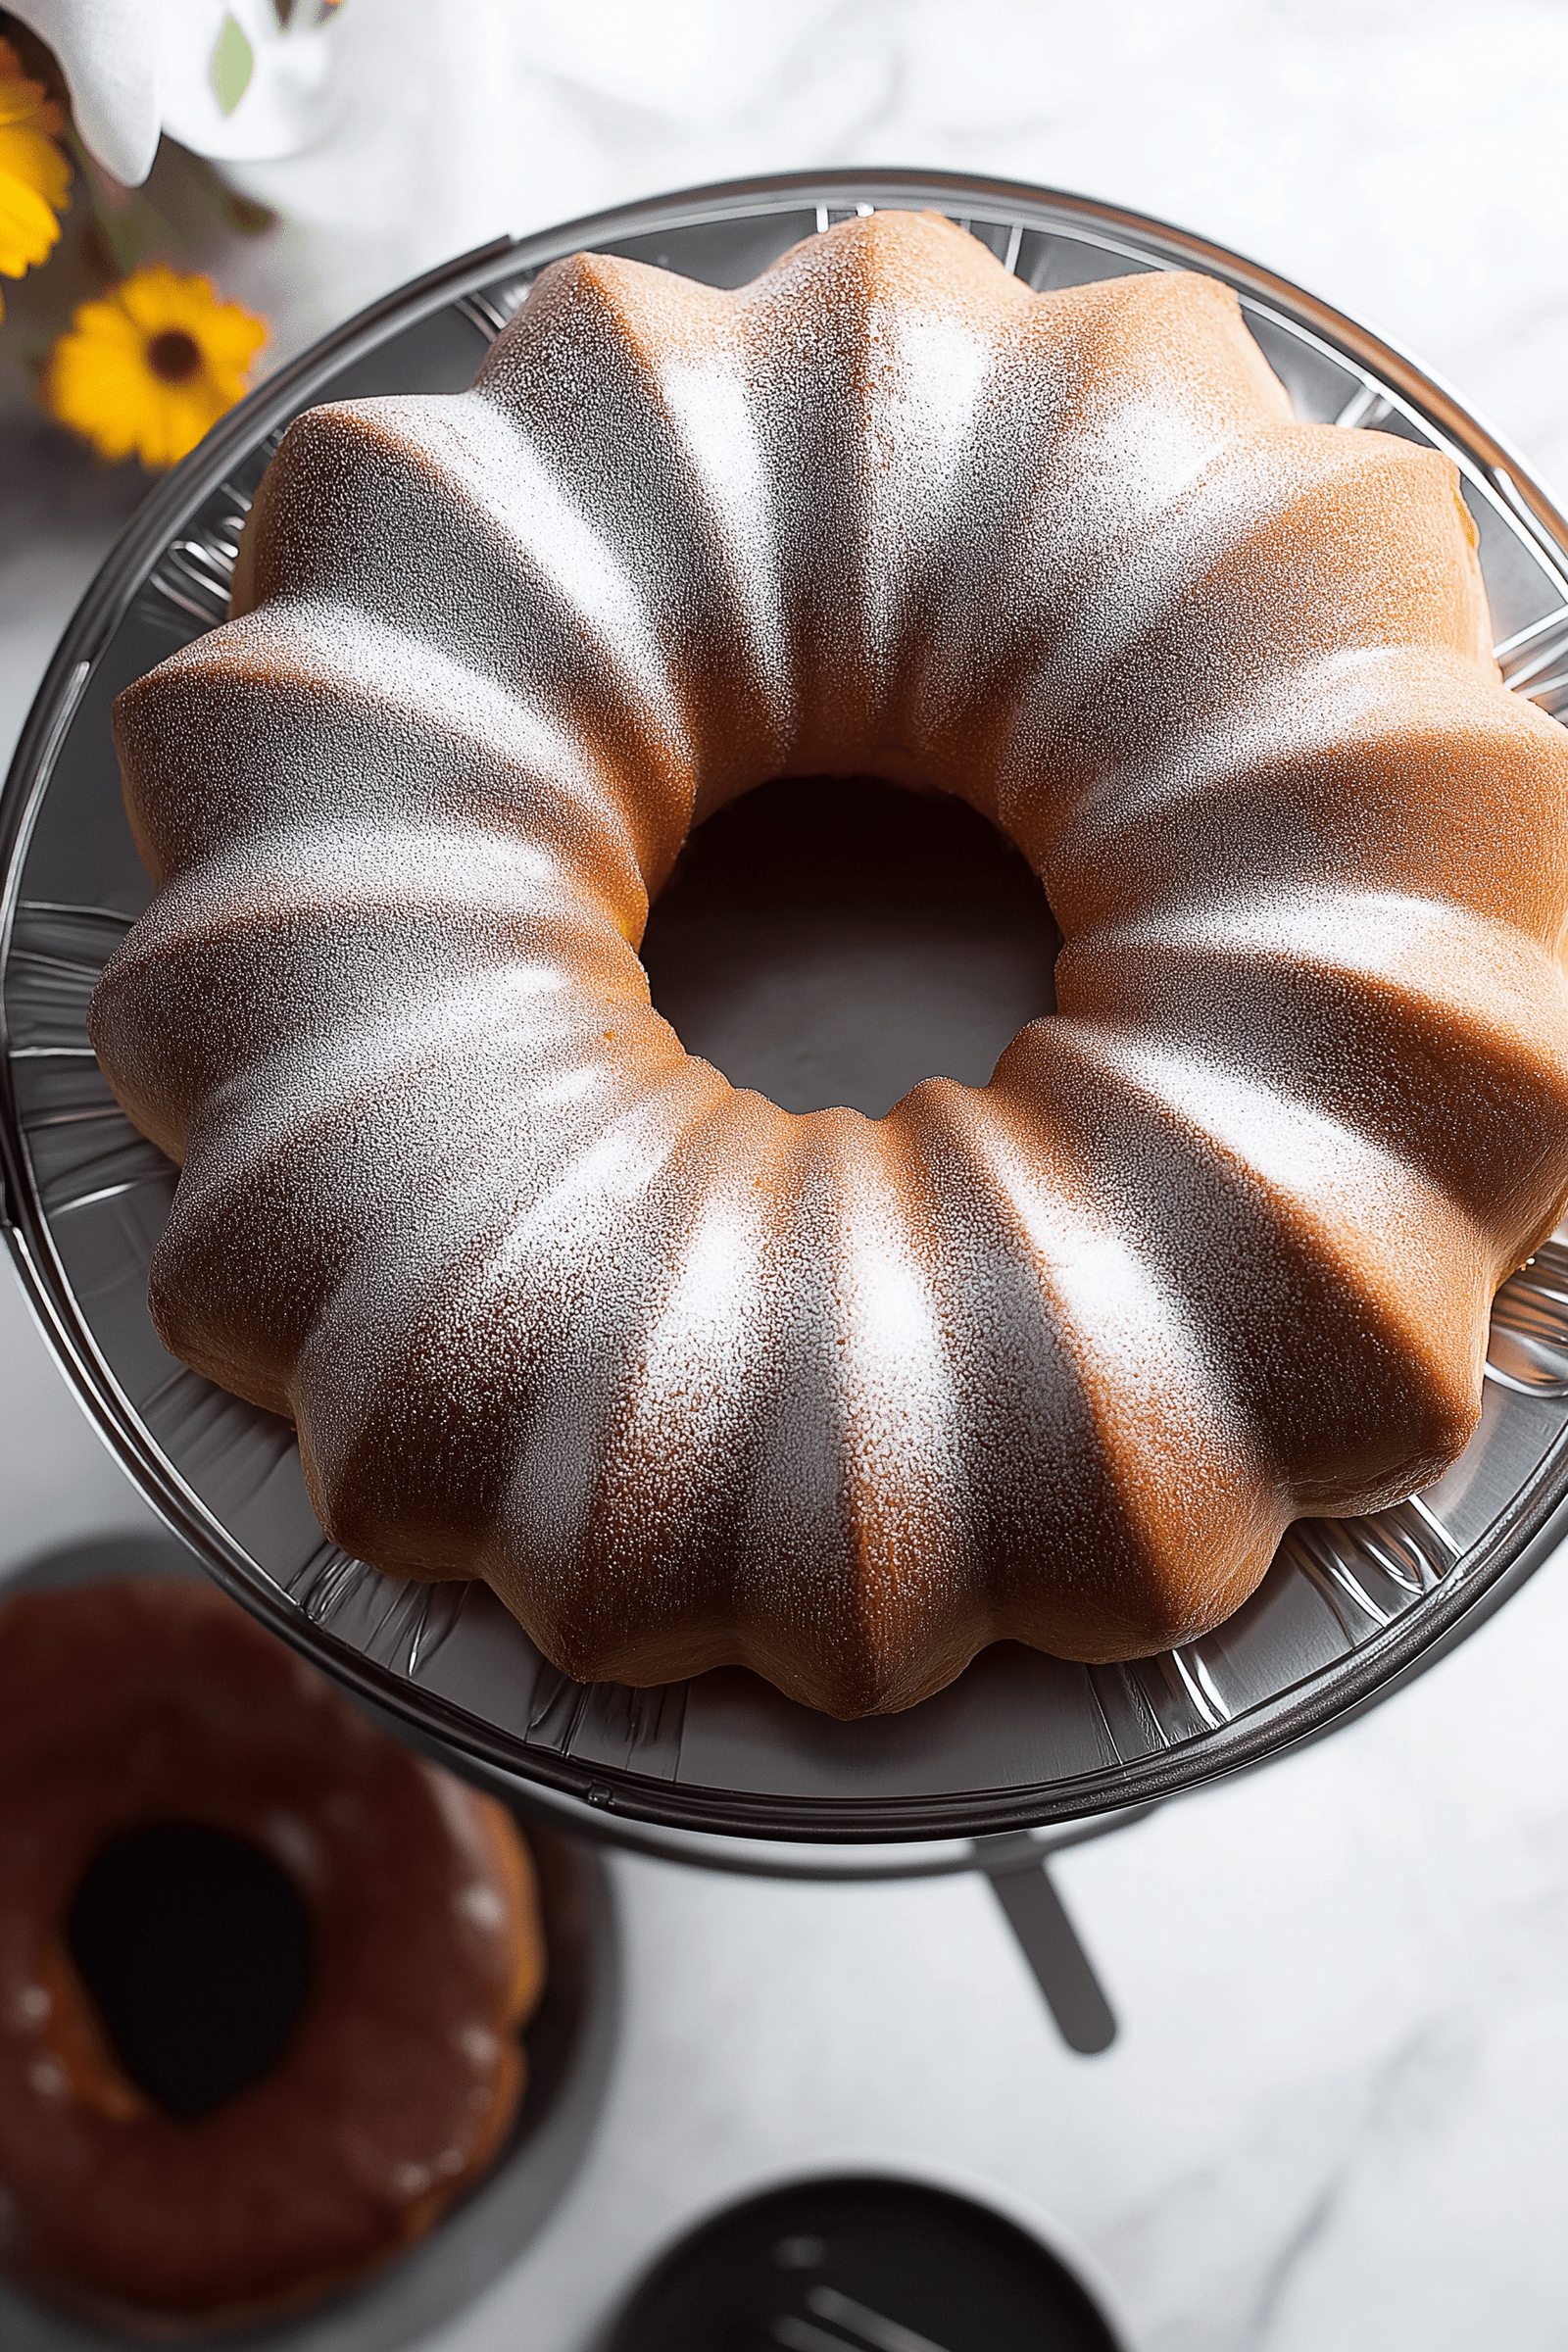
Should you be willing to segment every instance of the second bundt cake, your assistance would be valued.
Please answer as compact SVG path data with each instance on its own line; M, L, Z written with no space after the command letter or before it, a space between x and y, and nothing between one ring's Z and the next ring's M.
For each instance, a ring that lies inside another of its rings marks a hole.
M278 2318L370 2276L417 2243L491 2166L516 2116L528 2063L517 2037L539 2002L547 1964L532 1860L508 1811L378 1731L315 1672L202 1580L141 1578L8 1596L0 1617L0 2268L112 2331L24 2331L27 2344L124 2345L127 2333L167 2340ZM367 2332L341 2322L328 2340L366 2342Z
M1037 296L944 220L890 211L829 229L734 293L586 254L547 269L466 396L381 399L311 412L292 425L246 527L232 619L128 690L118 709L128 810L160 894L103 976L92 1036L119 1100L184 1168L151 1294L166 1344L216 1382L296 1421L313 1499L338 1544L398 1576L487 1578L548 1656L575 1677L649 1685L735 1661L840 1716L907 1707L1002 1637L1087 1661L1147 1654L1210 1629L1254 1589L1293 1515L1374 1510L1435 1479L1474 1428L1493 1292L1553 1226L1568 1192L1568 736L1498 683L1472 530L1448 462L1393 436L1299 422L1219 283L1156 271ZM1061 927L1056 1014L1024 1029L980 1091L932 1078L876 1121L843 1108L792 1116L691 1057L653 1008L637 952L649 906L693 824L756 783L786 775L862 774L960 795L1019 847Z

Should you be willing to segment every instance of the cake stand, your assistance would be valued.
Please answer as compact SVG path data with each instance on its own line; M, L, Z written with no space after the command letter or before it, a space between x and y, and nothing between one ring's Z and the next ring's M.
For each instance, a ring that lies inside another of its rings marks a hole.
M1040 291L1151 269L1200 269L1226 282L1300 416L1399 435L1451 457L1473 518L1507 683L1556 715L1568 711L1568 528L1505 445L1399 353L1262 268L1161 222L1068 194L947 174L861 171L704 188L489 246L409 285L312 348L234 411L146 504L105 564L68 630L24 732L0 810L5 892L0 907L0 1110L5 1230L34 1310L95 1424L143 1492L220 1582L285 1639L429 1748L566 1828L706 1866L808 1876L990 1871L1077 2046L1102 2047L1109 2023L1040 1868L1043 1853L1327 1732L1396 1689L1481 1622L1553 1548L1568 1498L1568 1235L1548 1243L1496 1298L1481 1426L1462 1457L1433 1489L1363 1520L1298 1522L1253 1599L1213 1635L1147 1661L1091 1668L998 1644L941 1694L896 1718L841 1725L736 1669L655 1690L574 1683L550 1666L484 1587L390 1581L326 1543L309 1507L291 1426L220 1393L162 1350L145 1308L147 1262L168 1214L176 1172L115 1106L86 1043L85 1012L99 969L150 896L121 807L109 709L121 688L223 617L238 536L254 490L290 417L322 399L464 389L544 263L584 246L621 254L720 285L741 284L803 235L878 207L934 208L955 218Z

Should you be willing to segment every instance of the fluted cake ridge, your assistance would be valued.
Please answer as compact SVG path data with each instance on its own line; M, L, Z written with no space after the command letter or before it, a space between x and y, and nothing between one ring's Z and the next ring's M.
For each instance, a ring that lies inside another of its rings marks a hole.
M1214 1626L1253 1590L1293 1515L1373 1510L1435 1479L1474 1428L1492 1294L1556 1222L1568 1190L1568 736L1498 682L1471 525L1448 462L1394 436L1297 422L1226 288L1158 271L1036 296L946 220L893 211L830 228L733 293L600 255L546 270L466 393L314 410L292 425L246 526L231 620L126 691L117 712L128 811L160 895L103 977L92 1037L125 1110L184 1167L151 1290L165 1343L222 1386L295 1419L314 1502L337 1543L396 1575L486 1577L556 1664L582 1678L656 1683L735 1661L844 1716L910 1705L999 1638L1097 1661L1149 1653ZM1024 1029L983 1090L929 1079L877 1121L844 1108L792 1116L690 1057L652 1006L637 951L649 907L693 824L749 787L787 774L868 774L967 799L1030 860L1062 932L1054 1016Z

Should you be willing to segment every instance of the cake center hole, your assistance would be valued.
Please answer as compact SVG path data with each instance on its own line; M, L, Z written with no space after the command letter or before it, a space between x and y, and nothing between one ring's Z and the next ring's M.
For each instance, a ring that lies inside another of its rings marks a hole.
M919 1080L937 1075L984 1086L1002 1053L1025 1023L1054 1010L1054 962L1060 940L1039 881L1009 843L970 808L947 794L918 794L871 779L789 778L763 785L718 811L692 834L652 911L641 951L655 1004L690 1052L714 1064L734 1085L755 1088L791 1112L845 1105L881 1117Z
M130 2079L166 2111L184 2121L203 2116L251 2086L276 2065L305 2006L314 1971L310 1917L289 1879L265 1853L245 1840L204 1824L176 1821L139 1827L115 1838L94 1858L75 1895L67 1928L71 1952L101 2013L117 2054Z

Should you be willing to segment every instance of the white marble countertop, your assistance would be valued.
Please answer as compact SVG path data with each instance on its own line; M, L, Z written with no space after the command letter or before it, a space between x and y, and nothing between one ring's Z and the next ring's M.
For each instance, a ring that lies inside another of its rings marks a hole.
M1488 1626L1411 1690L1316 1748L1063 1858L1055 1874L1123 2022L1114 2049L1086 2062L1061 2047L989 1888L975 1881L814 1889L710 1878L626 1858L614 1864L628 1937L628 2015L601 2137L564 2204L510 2276L430 2341L429 2352L581 2352L651 2251L705 2208L777 2173L865 2158L957 2169L1025 2200L1088 2250L1118 2295L1140 2352L1468 2352L1477 2342L1554 2352L1568 2344L1568 1752L1561 1694L1568 1644L1568 1559L1560 1554ZM1538 474L1568 477L1568 146L1562 134L1568 17L1556 1L1187 0L1101 15L1044 0L809 0L525 11L480 1L351 0L341 23L343 114L316 153L244 174L291 224L233 255L225 285L272 313L279 357L382 288L464 246L665 187L772 169L862 162L951 167L1080 188L1163 215L1255 255L1411 349L1519 446ZM139 492L12 412L0 417L0 747L7 750L67 612ZM146 1514L77 1415L6 1276L0 1283L0 1569L50 1544L146 1524Z
M710 1876L623 1856L613 1862L626 1940L626 2016L602 2126L588 2160L547 2229L501 2282L425 2343L424 2352L591 2352L596 2332L653 2252L708 2208L780 2174L858 2163L952 2170L1022 2201L1086 2251L1119 2300L1135 2352L1562 2352L1568 2304L1568 1768L1561 1694L1568 1644L1568 1549L1499 1614L1414 1687L1316 1747L1059 1858L1053 1869L1122 2022L1111 2051L1085 2061L1061 2045L990 1888L974 1878L889 1886L796 1886ZM65 1392L7 1271L0 1271L0 1422L6 1441L1 1569L46 1547L151 1524Z

